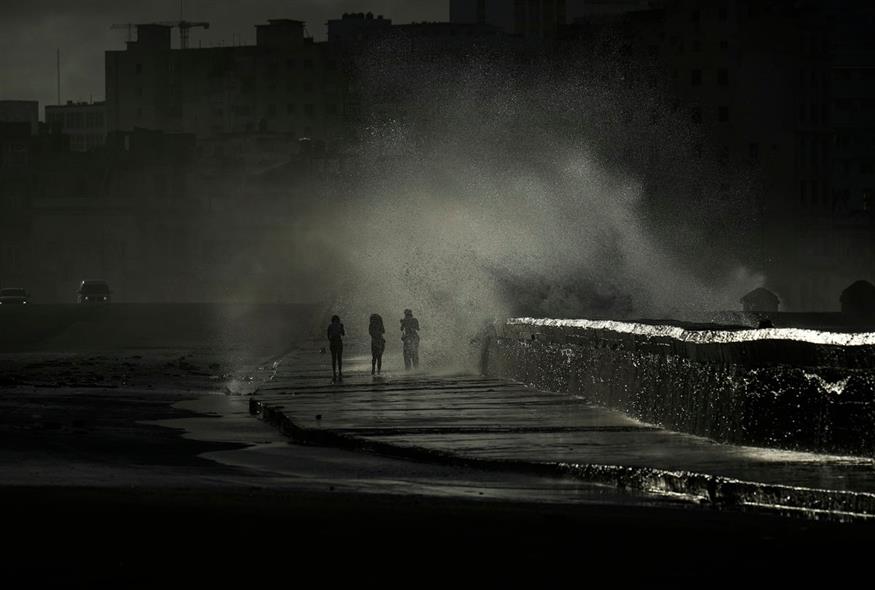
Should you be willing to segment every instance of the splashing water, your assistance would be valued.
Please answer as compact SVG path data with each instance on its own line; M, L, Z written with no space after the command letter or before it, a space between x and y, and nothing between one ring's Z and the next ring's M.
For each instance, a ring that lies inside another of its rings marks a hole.
M400 311L410 306L421 320L425 361L439 350L459 360L470 355L466 343L487 317L507 316L522 312L545 316L578 316L586 312L619 316L635 313L675 314L688 310L734 307L737 296L763 281L726 251L721 258L707 258L717 246L703 242L701 265L691 268L678 251L688 252L691 241L702 240L704 199L695 209L684 204L685 217L675 216L675 228L659 227L647 213L648 199L660 193L651 177L653 168L680 187L699 172L678 157L690 140L686 128L669 116L654 129L635 119L635 111L661 108L657 97L629 92L590 74L552 78L488 63L449 68L443 64L419 65L399 64L384 53L364 66L378 96L365 90L365 101L392 100L391 116L376 116L364 133L364 146L352 158L360 169L331 188L332 201L311 207L308 222L321 229L307 235L304 247L327 269L312 290L334 296L334 308L366 327L366 318L373 311L385 315L390 348ZM640 139L649 144L649 169L626 170L609 156L614 146L636 147ZM675 236L678 243L666 243L665 235ZM721 177L720 184L741 180Z

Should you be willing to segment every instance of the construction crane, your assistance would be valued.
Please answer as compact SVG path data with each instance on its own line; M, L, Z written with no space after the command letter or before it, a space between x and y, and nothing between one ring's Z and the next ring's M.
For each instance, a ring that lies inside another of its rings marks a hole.
M111 25L110 29L128 29L128 42L133 41L133 30L137 27L146 24L164 26L179 29L180 39L180 49L189 49L190 28L200 28L209 29L211 23L207 22L195 22L180 20L178 21L166 21L160 22L132 24L134 23L115 24Z

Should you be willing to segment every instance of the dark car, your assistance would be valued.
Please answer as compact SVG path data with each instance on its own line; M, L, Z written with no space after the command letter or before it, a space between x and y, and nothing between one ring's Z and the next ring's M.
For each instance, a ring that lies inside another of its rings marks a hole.
M78 293L79 299L79 303L109 303L111 300L111 291L106 281L100 280L84 280L81 284Z
M0 290L0 305L19 304L28 304L29 294L25 289L19 288L4 288Z

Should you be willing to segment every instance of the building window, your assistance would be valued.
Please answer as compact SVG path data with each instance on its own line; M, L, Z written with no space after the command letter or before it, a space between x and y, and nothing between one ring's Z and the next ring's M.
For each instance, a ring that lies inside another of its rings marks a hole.
M332 103L330 103L326 105L326 113L330 115L335 115L337 112L337 105Z
M702 69L692 69L691 72L691 86L700 86L702 83Z
M702 46L701 40L699 39L695 39L694 41L693 39L692 47L694 52L701 52Z
M312 117L314 115L315 111L315 105L313 104L306 104L304 107L305 112L308 117Z
M718 111L718 118L719 122L724 123L729 122L729 106L719 106Z
M725 21L727 20L728 12L726 5L722 5L718 7L718 19L721 21Z
M691 12L690 19L692 23L699 23L701 19L701 13L699 10L695 10Z
M729 45L727 40L724 39L720 41L720 49L723 50L728 50Z
M807 203L806 189L807 187L806 182L802 181L804 182L800 182L800 205L804 208Z
M286 110L287 114L294 114L296 110L296 105L293 103L288 103L286 106Z
M698 124L702 122L702 112L701 108L697 106L691 109L691 118L693 122Z
M752 161L757 162L759 161L760 152L759 148L759 144L755 142L749 143L749 156Z
M719 68L718 71L718 84L721 86L728 86L728 68Z
M135 66L135 73L139 75L140 73L141 75L143 70L143 66L141 63L137 63Z

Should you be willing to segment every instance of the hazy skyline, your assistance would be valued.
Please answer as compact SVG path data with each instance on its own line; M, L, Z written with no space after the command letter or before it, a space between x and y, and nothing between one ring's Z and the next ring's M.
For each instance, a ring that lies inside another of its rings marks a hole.
M57 104L57 76L56 51L60 49L61 85L61 102L104 100L104 52L108 50L124 50L128 32L124 29L110 29L113 24L158 22L179 20L181 0L161 0L145 3L134 0L32 0L28 2L0 2L0 100L39 100L41 121L45 106ZM449 0L253 0L243 3L226 0L184 0L181 13L186 20L210 22L210 30L192 29L191 46L243 45L255 43L255 26L272 18L291 18L306 21L309 34L317 40L325 40L325 22L346 12L370 12L383 15L397 24L413 22L449 20ZM567 0L569 19L581 13L585 4L597 0ZM598 0L598 4L630 4L637 0ZM178 41L175 33L172 38L175 46Z
M129 0L82 0L75 3L63 0L34 0L24 3L3 2L0 8L0 99L39 100L41 120L46 106L56 104L56 49L61 51L61 101L104 100L104 51L123 50L127 39L127 30L109 28L114 24L178 20L180 13L180 0L162 0L146 3ZM193 29L191 46L207 46L255 43L255 25L273 18L293 18L306 21L309 33L317 39L325 39L325 22L346 12L370 12L382 14L396 23L449 20L448 0L254 0L244 3L227 1L185 0L183 16L186 20L211 22L210 30Z

